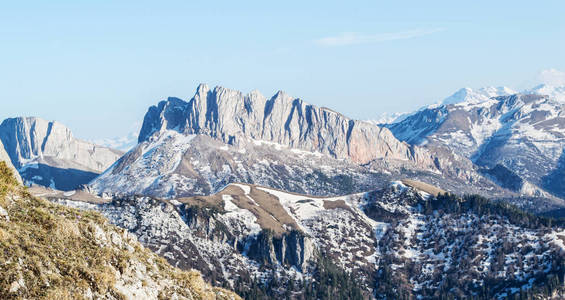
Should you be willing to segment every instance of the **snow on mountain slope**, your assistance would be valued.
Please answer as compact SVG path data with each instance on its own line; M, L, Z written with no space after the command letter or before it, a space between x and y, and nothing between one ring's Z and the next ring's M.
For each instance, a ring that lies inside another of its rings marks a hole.
M374 172L341 160L337 160L321 154L289 148L277 144L256 141L239 147L228 145L204 135L186 135L170 130L164 132L153 140L141 143L123 157L90 184L89 188L98 193L125 195L143 194L168 198L197 195L205 195L217 192L230 182L251 182L297 192L306 192L314 194L337 194L350 192L354 190L369 189L389 175L378 172Z
M393 112L395 113L383 112L379 117L375 119L367 120L367 122L375 125L390 124L400 122L412 114L413 113L405 112Z
M174 265L183 268L196 268L209 278L216 278L221 282L231 282L253 278L272 278L275 272L284 278L298 274L301 279L309 277L320 251L326 252L343 268L363 274L360 278L364 280L365 288L369 288L370 279L377 257L375 230L383 230L382 224L365 217L359 206L363 194L329 198L322 198L288 193L273 189L244 184L230 184L215 195L175 199L163 202L145 197L135 197L118 200L103 204L90 204L74 201L72 195L64 198L59 194L45 197L57 199L59 203L82 208L99 210L115 224L128 229L138 236L139 241L167 259Z
M0 139L13 164L17 169L26 184L37 184L65 190L76 189L79 185L87 183L112 164L121 156L122 152L108 148L99 146L74 138L71 131L63 125L57 122L51 122L35 117L8 118L0 124Z
M546 95L555 100L565 103L565 86L558 86L543 84L541 84L529 90L524 91L524 93L528 93L542 95Z
M402 122L409 117L414 115L428 108L435 108L441 105L453 104L462 105L475 104L487 101L492 97L501 96L507 96L517 93L508 87L487 87L476 89L466 87L459 90L450 96L435 104L427 105L417 110L410 112L385 112L381 114L381 116L376 119L366 121L372 124L384 126Z
M454 104L464 105L471 104L477 104L482 102L487 101L491 98L499 96L508 96L517 93L511 89L507 87L487 87L476 89L472 89L467 87L459 90L452 95L443 100L441 104L445 105Z
M191 147L191 141L195 135L183 135L170 130L152 143L140 144L133 150L129 152L97 178L91 186L95 189L101 185L106 187L112 186L124 194L149 193L149 190L158 190L165 195L169 195L174 190L176 182L172 177L172 183L168 186L164 177L171 177L181 163L183 154ZM132 170L133 172L129 173L125 176L115 177L109 175L122 170L124 161L129 162L135 155L135 160L130 161L133 164L126 166L125 172Z
M559 195L563 195L563 188L548 184L546 177L559 168L559 161L565 146L565 119L563 113L564 104L547 96L516 94L517 95L495 97L481 102L464 102L456 104L447 104L423 110L399 123L387 125L396 137L410 143L436 147L446 147L473 160L477 164L490 168L501 165L521 177L522 182L516 189L528 195L544 195L544 191L538 187L543 187Z
M319 197L296 194L254 185L235 183L210 196L199 196L169 200L159 200L146 197L129 197L100 204L85 204L60 195L48 198L67 205L100 211L114 223L133 232L141 242L181 268L195 268L214 281L241 286L251 285L251 277L271 285L274 278L287 289L292 289L298 294L305 292L295 282L311 278L321 255L333 261L339 267L351 273L367 295L398 299L398 294L388 295L399 288L415 296L432 297L441 291L440 285L457 293L469 294L481 291L481 286L497 284L488 290L491 296L516 293L520 288L531 289L549 282L543 277L562 273L565 232L560 227L549 228L542 225L537 217L512 215L514 212L476 198L463 201L445 196L435 198L436 188L412 181L396 181L377 191L336 197ZM459 280L453 281L447 277L436 274L454 274ZM396 288L388 289L388 282L394 282ZM425 190L417 190L411 186L420 186Z
M377 293L389 297L394 295L387 290L411 290L413 294L424 299L437 298L441 289L450 289L450 293L461 297L472 294L491 299L506 299L511 295L518 295L519 290L534 290L548 275L554 278L563 271L562 267L551 269L565 261L563 256L565 233L562 227L553 230L530 225L529 221L522 222L518 221L522 216L515 217L500 210L491 214L480 213L481 201L468 197L458 210L448 209L453 200L443 197L422 205L426 208L412 206L397 219L396 226L389 228L380 241L381 249L380 272L377 278Z

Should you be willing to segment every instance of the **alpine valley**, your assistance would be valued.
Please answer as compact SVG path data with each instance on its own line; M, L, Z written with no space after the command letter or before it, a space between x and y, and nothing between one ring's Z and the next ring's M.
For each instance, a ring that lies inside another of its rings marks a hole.
M541 86L519 93L507 88L462 89L439 104L430 105L411 113L392 114L378 122L354 120L328 108L314 106L280 91L271 97L201 84L191 99L168 98L147 109L136 143L127 153L74 138L70 130L61 124L28 117L6 119L0 126L0 159L6 161L5 169L18 172L16 179L29 187L24 194L14 194L13 199L36 196L50 201L40 205L83 210L116 226L104 225L106 231L116 232L133 247L145 251L141 244L168 261L166 270L197 270L209 284L201 283L213 297L237 297L226 290L232 290L245 299L559 299L565 298L565 100L563 87ZM6 296L25 298L33 283L22 276L13 279L15 289ZM120 282L115 288L132 297L132 282ZM12 217L13 207L0 207L0 217ZM119 280L134 271L126 268ZM152 281L163 290L171 288ZM109 293L107 299L118 298Z

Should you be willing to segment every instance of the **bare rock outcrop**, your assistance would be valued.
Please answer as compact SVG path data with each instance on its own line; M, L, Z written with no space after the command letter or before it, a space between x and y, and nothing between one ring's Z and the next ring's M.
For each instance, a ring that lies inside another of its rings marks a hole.
M327 154L339 159L348 159L359 164L364 164L376 159L384 158L413 161L423 167L428 168L434 167L431 155L426 151L399 141L394 136L388 129L348 118L327 108L314 106L280 91L268 100L256 90L247 94L221 87L216 87L211 90L207 85L201 84L198 88L195 96L187 102L177 98L169 98L150 108L145 118L139 137L139 142L147 141L156 133L166 130L173 130L187 134L205 134L232 145L243 143L248 139L267 141L303 150Z
M87 183L112 164L123 154L119 151L95 145L75 138L70 130L59 122L49 121L34 117L19 117L4 120L0 125L0 140L3 144L2 148L9 157L11 162L19 172L24 181L28 184L33 183L65 190L76 189L79 185Z

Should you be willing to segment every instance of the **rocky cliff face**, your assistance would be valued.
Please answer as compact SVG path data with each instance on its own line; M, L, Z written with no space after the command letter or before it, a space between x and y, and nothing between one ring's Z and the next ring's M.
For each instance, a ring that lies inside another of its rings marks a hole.
M280 236L275 236L272 231L262 231L253 242L250 243L248 256L253 259L271 265L277 264L296 267L300 272L307 272L309 267L315 260L315 245L312 238L299 231L295 230L294 231L286 232Z
M300 99L291 97L282 91L268 100L256 90L246 95L241 92L220 87L210 90L207 85L200 85L194 97L187 102L177 98L170 98L150 108L145 118L139 137L139 142L148 141L153 134L169 129L188 134L204 134L233 145L246 142L246 138L271 142L299 149L327 154L339 159L347 158L357 163L362 164L378 159L384 158L415 161L425 167L433 167L433 162L428 153L418 148L399 142L388 129L369 124L365 122L353 120L329 109L317 107L304 102Z
M68 190L76 188L80 185L87 183L112 164L121 156L121 152L82 141L74 138L70 130L58 122L51 122L38 118L28 117L6 119L0 125L0 139L13 164L20 174L25 182L29 184L34 183L59 189Z
M0 139L0 161L5 161L9 169L13 171L14 175L14 176L18 182L22 183L22 180L19 174L15 168L12 164L10 157L7 152L6 152L2 143Z

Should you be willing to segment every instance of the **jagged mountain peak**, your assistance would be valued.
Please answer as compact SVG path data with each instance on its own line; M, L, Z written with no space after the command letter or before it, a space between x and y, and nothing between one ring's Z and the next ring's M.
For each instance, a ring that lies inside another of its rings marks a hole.
M245 94L239 91L217 86L211 91L204 85L200 85L194 97L189 102L176 98L170 98L150 108L145 117L138 142L148 141L152 135L171 130L186 134L205 134L229 144L238 144L248 139L269 141L308 151L316 151L334 156L336 158L348 158L360 163L366 163L374 159L387 157L412 160L414 152L395 139L390 132L386 129L348 118L330 109L318 107L307 103L301 99L293 97L282 91L278 91L273 97L267 99L257 92Z
M210 90L208 84L204 83L200 83L197 88L197 92L195 93L199 94L203 94L207 93Z

